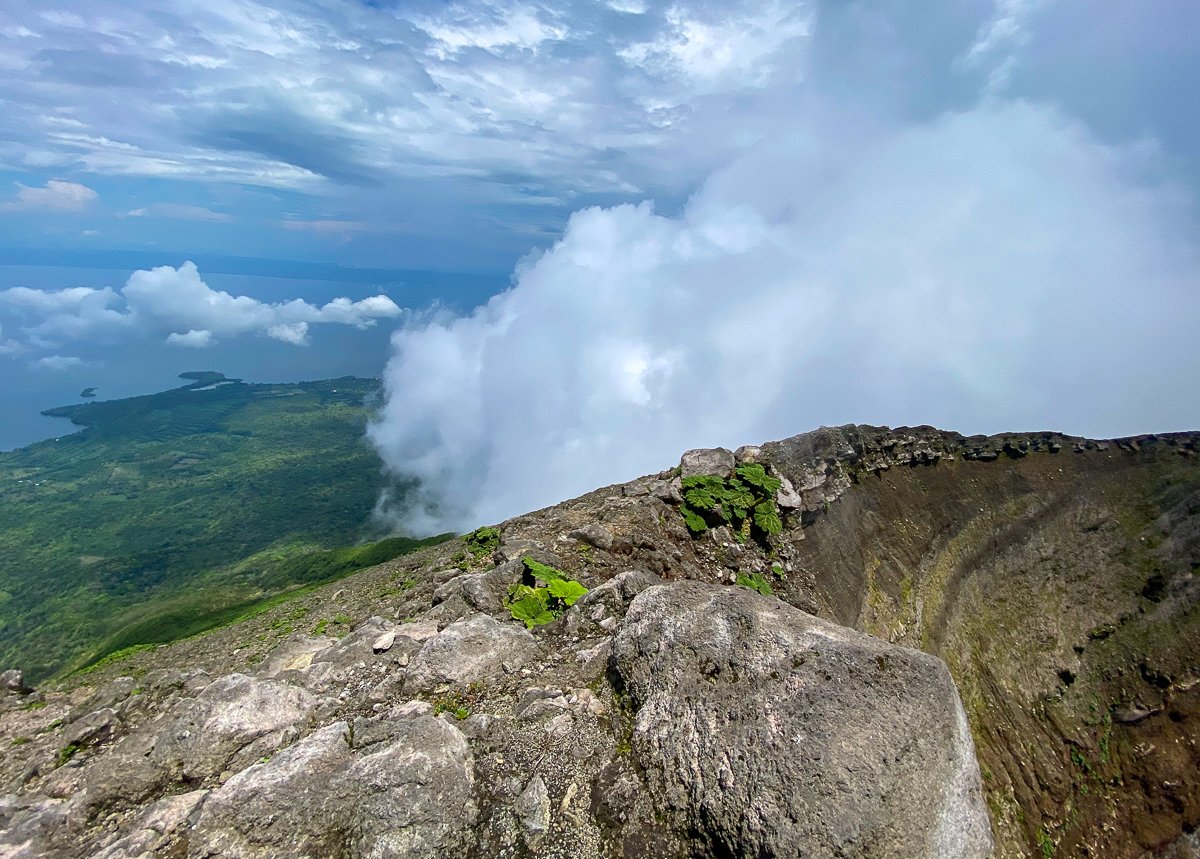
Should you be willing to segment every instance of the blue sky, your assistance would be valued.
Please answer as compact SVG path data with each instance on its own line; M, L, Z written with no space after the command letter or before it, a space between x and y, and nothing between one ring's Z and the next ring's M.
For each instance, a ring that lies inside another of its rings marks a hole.
M934 423L967 432L1048 429L1103 436L1200 426L1197 194L1200 190L1199 5L1189 0L827 0L478 0L474 2L214 2L13 3L0 8L0 363L30 391L115 381L116 368L150 364L176 372L237 355L215 369L253 378L257 367L347 367L346 354L384 376L388 402L371 434L389 470L459 494L430 498L415 529L477 524L669 464L686 446L756 442L838 422ZM478 280L423 282L421 269L477 274Z

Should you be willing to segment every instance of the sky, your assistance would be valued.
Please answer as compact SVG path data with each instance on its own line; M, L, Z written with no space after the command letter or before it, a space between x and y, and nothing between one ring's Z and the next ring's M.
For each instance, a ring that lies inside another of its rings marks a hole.
M379 508L411 531L471 526L670 465L687 446L757 442L839 422L934 423L965 432L1054 429L1100 437L1198 426L1198 246L1200 6L1186 0L976 0L851 2L572 0L557 2L216 2L12 3L0 8L0 366L29 390L114 378L118 365L192 370L227 355L232 376L295 364L315 373L352 355L384 377L388 399L370 433L390 474L424 482L420 504Z

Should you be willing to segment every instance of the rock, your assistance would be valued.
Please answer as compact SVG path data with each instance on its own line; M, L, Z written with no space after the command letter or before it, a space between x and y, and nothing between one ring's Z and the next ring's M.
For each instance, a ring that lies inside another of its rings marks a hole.
M396 639L396 630L390 630L379 635L372 644L372 649L376 654L385 652L391 649Z
M89 747L111 742L121 730L122 724L115 711L109 707L88 714L74 721L64 735L65 744L80 747Z
M594 588L578 600L574 608L581 614L593 618L597 623L601 623L608 617L623 617L629 604L638 594L651 587L662 584L662 579L655 575L641 570L629 570L623 572Z
M410 663L404 689L410 694L429 690L441 684L465 685L498 677L521 668L538 654L539 646L531 634L522 626L515 623L502 623L487 615L478 614L455 622L428 641Z
M708 475L716 475L723 478L732 475L735 465L734 453L724 448L696 449L685 452L680 460L681 477Z
M759 462L763 455L763 451L760 446L750 445L746 445L738 448L734 453L735 460L738 464L753 463Z
M438 634L439 630L435 623L427 622L412 622L399 625L396 629L396 634L410 639L414 641L422 642Z
M781 508L790 510L795 509L800 509L803 505L803 499L788 478L784 477L780 477L781 483L780 489L776 492L776 504Z
M598 523L591 523L570 532L569 537L599 549L606 550L611 549L614 541L613 535L609 529Z
M1119 707L1113 710L1112 717L1118 722L1125 724L1133 724L1139 722L1159 711L1144 707L1139 704L1135 704L1127 707Z
M432 603L437 605L459 596L468 607L477 611L490 612L501 612L508 587L520 581L524 570L524 564L519 560L513 560L485 572L469 573L457 576L437 588L434 593Z
M857 856L950 859L987 857L992 849L990 826L969 730L953 681L941 660L837 626L750 591L689 582L650 588L635 599L614 642L613 663L638 706L632 747L664 821L680 834L694 831L705 856Z
M227 768L237 769L279 748L288 732L305 722L316 707L317 699L305 690L274 680L255 678L239 674L222 676L205 688L196 698L182 702L167 727L155 738L151 759L163 766L178 771L183 778L192 780L214 777Z
M336 639L328 637L314 637L303 634L290 636L277 646L259 668L256 673L264 677L276 677L288 671L302 671L312 664L314 657L337 643Z
M190 840L189 856L222 856L226 859L269 859L280 856L432 857L466 852L468 831L477 814L473 799L473 761L467 741L457 729L430 715L409 715L387 720L356 721L353 735L347 722L332 723L284 751L237 774L207 799Z
M0 691L21 695L26 694L32 690L25 686L22 670L17 669L10 669L0 673Z
M528 783L514 804L514 809L524 829L523 834L526 844L531 849L535 849L550 826L550 802L546 784L540 775L535 775Z
M180 837L197 815L201 805L209 794L209 790L198 790L167 797L154 803L139 815L132 827L133 831L93 855L93 859L140 859L145 856L167 854L173 844L178 843Z

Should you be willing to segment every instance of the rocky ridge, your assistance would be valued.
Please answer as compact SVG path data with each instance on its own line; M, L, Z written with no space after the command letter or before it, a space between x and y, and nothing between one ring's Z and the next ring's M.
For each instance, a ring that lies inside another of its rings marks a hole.
M360 574L236 626L143 653L36 693L9 671L0 685L0 741L10 745L0 768L0 856L429 856L763 856L914 857L1195 855L1200 622L1200 435L1176 434L1097 442L1052 434L965 437L928 428L842 427L755 447L688 452L678 467L502 523L498 547L476 556L456 541ZM681 515L690 476L731 477L752 463L779 482L770 500L777 534L713 521L698 534ZM591 590L552 622L527 630L506 608L509 588L526 577L525 557L554 567Z

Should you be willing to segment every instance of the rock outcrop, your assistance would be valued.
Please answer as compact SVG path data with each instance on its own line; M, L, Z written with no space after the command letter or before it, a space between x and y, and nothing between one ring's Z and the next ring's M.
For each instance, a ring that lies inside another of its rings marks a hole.
M368 570L231 627L139 654L35 692L12 670L0 680L0 857L415 857L419 856L688 857L1142 857L1191 855L1200 818L1200 436L1185 434L1096 442L1051 433L968 438L927 428L842 427L739 450L689 451L677 467L499 524L500 545L476 554L453 542ZM557 569L565 596L526 627L508 608L512 592L530 593L540 564ZM714 477L702 524L685 521L690 477ZM739 502L738 483L752 488L754 510L724 511Z

